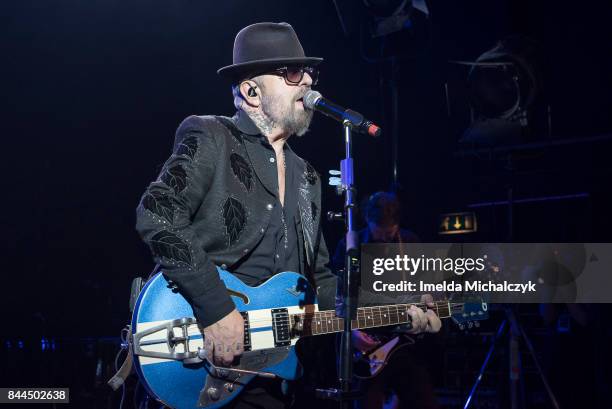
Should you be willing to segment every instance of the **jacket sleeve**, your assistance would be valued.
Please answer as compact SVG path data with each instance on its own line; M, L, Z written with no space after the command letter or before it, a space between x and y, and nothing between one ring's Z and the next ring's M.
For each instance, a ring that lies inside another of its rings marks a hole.
M180 125L177 131L172 155L165 163L158 179L150 184L142 197L138 207L136 228L145 243L150 247L155 262L161 265L165 277L173 282L192 307L196 318L203 327L209 326L231 312L235 307L225 288L213 263L204 249L192 226L192 219L202 202L211 184L214 175L218 149L208 121L215 119L190 116Z

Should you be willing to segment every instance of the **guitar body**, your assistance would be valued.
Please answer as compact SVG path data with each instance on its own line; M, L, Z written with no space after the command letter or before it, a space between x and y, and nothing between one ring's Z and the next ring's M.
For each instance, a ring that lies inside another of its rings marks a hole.
M400 342L400 336L398 335L389 340L383 342L372 351L365 353L359 353L359 356L354 359L354 376L360 379L369 379L378 375L385 367L391 355L396 351L404 346L409 344Z
M220 408L232 400L255 375L228 371L218 371L196 353L204 344L202 334L196 324L190 304L177 292L172 291L162 273L157 273L143 288L136 303L132 320L132 340L134 365L141 381L151 395L166 406L179 409L188 409L202 407L213 409ZM318 307L315 292L302 275L290 272L277 274L258 287L250 287L227 271L219 269L220 277L224 282L238 310L245 319L245 352L232 368L263 372L290 380L295 379L302 374L294 349L297 338L292 339L288 314L316 312Z
M189 304L168 282L160 272L147 282L136 302L131 324L130 346L135 369L141 381L151 396L168 407L179 409L192 409L197 408L218 409L230 402L256 376L293 380L302 375L294 347L300 337L338 332L343 329L343 319L335 317L334 310L319 312L315 292L303 276L292 272L285 272L275 275L258 287L250 287L227 271L218 268L220 277L245 322L244 354L228 368L215 367L205 359L204 340ZM410 323L408 303L382 306L358 308L356 318L351 324L353 329L366 329ZM454 303L442 301L435 304L435 310L440 318L451 318L461 326L487 318L486 303ZM395 341L382 346L364 358L371 361L366 367L366 374L373 377L382 370L386 361L402 344ZM419 308L426 310L428 306L419 304Z
M414 339L409 342L407 337L403 339L401 333L392 331L381 334L370 334L374 339L378 341L378 345L371 350L365 352L355 351L353 361L354 376L360 379L370 379L380 374L386 366L390 358L395 352L408 345L414 344ZM470 329L473 327L479 327L479 322L488 319L488 305L481 300L474 299L472 302L464 303L448 303L447 313L441 315L439 309L436 309L440 318L450 318L458 325L461 330Z

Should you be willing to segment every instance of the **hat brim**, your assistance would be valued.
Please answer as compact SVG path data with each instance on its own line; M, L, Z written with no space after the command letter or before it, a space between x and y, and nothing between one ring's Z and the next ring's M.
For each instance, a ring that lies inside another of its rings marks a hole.
M292 58L283 58L267 59L245 62L246 63L235 64L223 67L218 70L217 73L222 76L234 80L238 80L246 78L249 75L268 68L273 68L285 65L307 65L314 66L320 64L323 60L323 58L313 57L294 57Z

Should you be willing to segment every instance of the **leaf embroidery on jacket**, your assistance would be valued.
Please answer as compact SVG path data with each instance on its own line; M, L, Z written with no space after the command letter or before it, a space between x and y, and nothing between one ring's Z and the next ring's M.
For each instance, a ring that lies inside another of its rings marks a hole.
M186 186L186 173L184 169L181 165L178 164L168 169L167 169L161 177L161 179L164 183L172 188L177 195L184 190Z
M194 136L190 136L183 139L179 144L176 151L176 155L180 156L183 155L193 160L197 152L198 148L198 138Z
M155 255L171 260L188 264L191 264L191 256L188 244L175 234L165 230L157 232L149 241L152 250Z
M238 179L244 186L250 193L253 186L253 173L251 167L245 159L240 155L233 152L230 156L230 164L233 172Z
M231 197L229 197L224 204L222 213L227 234L229 237L229 246L233 245L238 239L246 224L246 212L244 206L237 200Z
M311 202L311 212L313 221L316 220L318 212L318 208L315 202Z
M171 223L173 222L174 210L171 201L169 197L163 194L154 191L146 194L142 200L143 207L159 217Z
M304 175L307 181L313 186L316 182L318 177L317 174L316 170L306 161L304 161L306 166Z
M303 227L311 238L314 234L313 211L311 197L309 188L307 182L302 182L299 188L299 196L298 200Z

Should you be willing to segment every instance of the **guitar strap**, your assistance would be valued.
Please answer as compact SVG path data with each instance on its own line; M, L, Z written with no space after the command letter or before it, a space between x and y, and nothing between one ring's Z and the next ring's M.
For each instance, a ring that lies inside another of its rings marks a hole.
M117 372L107 383L111 388L115 391L121 387L124 383L127 377L131 374L133 366L132 343L128 342L129 346L126 358L120 368Z

